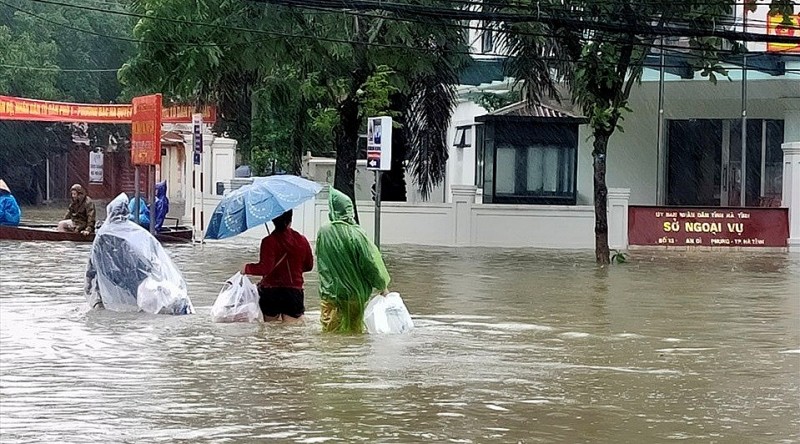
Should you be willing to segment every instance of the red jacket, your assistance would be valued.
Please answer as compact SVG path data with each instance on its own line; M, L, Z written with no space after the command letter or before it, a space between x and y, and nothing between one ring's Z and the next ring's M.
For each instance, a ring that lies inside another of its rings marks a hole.
M246 264L245 269L245 274L263 276L259 286L269 288L292 288L302 290L304 282L303 273L313 270L313 254L308 240L301 234L290 228L285 230L273 232L262 240L260 250L260 262L253 264Z

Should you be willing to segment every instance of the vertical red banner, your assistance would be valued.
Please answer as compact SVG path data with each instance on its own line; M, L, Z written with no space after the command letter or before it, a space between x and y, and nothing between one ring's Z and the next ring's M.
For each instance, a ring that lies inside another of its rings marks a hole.
M147 96L137 97L132 100L133 110L131 120L132 128L131 146L132 164L137 165L160 165L161 157L161 142L162 98L161 93Z

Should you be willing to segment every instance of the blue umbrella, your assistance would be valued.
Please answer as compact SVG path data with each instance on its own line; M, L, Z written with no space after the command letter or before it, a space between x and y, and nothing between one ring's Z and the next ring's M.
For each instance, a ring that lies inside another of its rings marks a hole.
M287 211L296 207L315 196L322 188L319 184L296 176L286 175L278 175L262 178L256 178L252 184L244 186L224 196L214 211L204 239L222 239L238 235L254 227L262 225Z

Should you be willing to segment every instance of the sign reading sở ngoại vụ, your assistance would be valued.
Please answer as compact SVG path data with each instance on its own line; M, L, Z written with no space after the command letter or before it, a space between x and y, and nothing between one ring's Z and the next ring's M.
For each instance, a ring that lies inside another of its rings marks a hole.
M784 208L732 208L728 207L710 208L690 208L629 206L629 244L640 246L690 247L704 246L709 247L786 247L789 234L788 221L788 210Z

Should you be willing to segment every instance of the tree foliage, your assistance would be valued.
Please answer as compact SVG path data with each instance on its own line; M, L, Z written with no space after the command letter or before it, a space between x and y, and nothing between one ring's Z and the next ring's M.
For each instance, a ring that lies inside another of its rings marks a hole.
M393 175L403 177L404 160L411 159L415 180L426 194L443 176L447 156L446 129L455 99L449 87L457 84L457 71L464 63L462 30L433 23L411 23L374 14L357 17L343 11L318 11L238 0L208 0L199 4L189 0L134 0L134 7L140 14L214 24L210 26L176 23L147 17L139 20L133 32L137 38L157 43L140 42L137 53L120 72L120 78L133 93L160 91L171 99L215 102L219 108L224 130L243 144L245 161L251 161L260 173L276 159L284 170L299 172L301 156L308 151L315 155L336 152L337 159L336 186L353 198L359 134L364 132L366 116L391 114L398 122Z
M4 0L4 4L0 4L0 94L40 99L93 103L109 103L117 100L122 90L113 69L119 66L133 54L133 45L129 41L132 22L125 18L71 8L63 8L13 0ZM62 152L71 146L71 132L68 125L4 121L0 123L0 176L4 176L23 202L34 202L38 193L36 182L43 174L38 174L48 154ZM91 128L90 136L93 143L106 143L109 132L120 128ZM124 10L124 5L108 3L109 7Z

